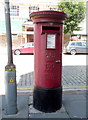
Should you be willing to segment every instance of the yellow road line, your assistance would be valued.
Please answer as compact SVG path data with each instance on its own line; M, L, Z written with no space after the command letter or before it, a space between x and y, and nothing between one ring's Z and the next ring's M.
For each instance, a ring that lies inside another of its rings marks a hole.
M86 89L63 89L63 91L86 91ZM19 92L34 92L31 90L29 91L16 91ZM88 89L87 88L87 90L88 90Z
M16 91L19 92L34 92L32 91Z
M80 90L80 91L84 90L88 90L88 86L63 86L63 91L75 91ZM33 88L17 88L17 92L33 92Z
M80 87L84 88L87 88L88 86L63 86L63 88L82 88ZM34 89L32 88L16 88L19 89Z
M83 90L88 90L88 89L63 89L63 91L72 91Z
M87 88L88 86L63 86L63 88L78 88L82 87Z
M21 89L34 89L32 88L16 88L20 90Z

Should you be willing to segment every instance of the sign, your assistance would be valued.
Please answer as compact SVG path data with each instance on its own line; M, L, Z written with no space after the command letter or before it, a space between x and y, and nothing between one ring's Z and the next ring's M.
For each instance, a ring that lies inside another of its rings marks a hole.
M13 78L10 78L9 83L14 83L14 82Z
M47 48L55 49L55 34L48 34L47 37Z

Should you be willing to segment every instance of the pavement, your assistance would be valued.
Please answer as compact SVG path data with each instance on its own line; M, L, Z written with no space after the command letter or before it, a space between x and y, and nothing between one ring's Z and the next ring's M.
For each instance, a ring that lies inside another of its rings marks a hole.
M56 111L57 112L50 113L46 113L39 111L34 108L33 107L33 87L33 74L35 73L31 72L20 75L19 80L19 81L17 84L17 103L18 113L13 115L6 115L5 112L5 95L0 96L0 120L36 120L65 120L63 119L72 120L88 120L87 113L88 112L86 108L87 108L87 94L86 90L88 86L86 86L87 77L86 74L86 66L82 65L78 66L63 66L62 73L62 83L63 87L62 100L62 107L61 109Z

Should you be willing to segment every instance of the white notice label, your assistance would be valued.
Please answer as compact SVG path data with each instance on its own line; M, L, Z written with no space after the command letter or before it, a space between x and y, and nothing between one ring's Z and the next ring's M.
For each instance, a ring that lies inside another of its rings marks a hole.
M48 34L47 37L47 48L50 48L55 49L55 34Z

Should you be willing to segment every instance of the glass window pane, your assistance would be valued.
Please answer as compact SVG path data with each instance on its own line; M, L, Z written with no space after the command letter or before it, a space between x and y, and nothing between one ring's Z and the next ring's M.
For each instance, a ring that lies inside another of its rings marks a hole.
M82 43L81 42L77 42L76 45L78 46L82 46Z
M71 43L71 46L74 46L75 44L75 42Z

